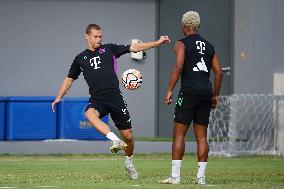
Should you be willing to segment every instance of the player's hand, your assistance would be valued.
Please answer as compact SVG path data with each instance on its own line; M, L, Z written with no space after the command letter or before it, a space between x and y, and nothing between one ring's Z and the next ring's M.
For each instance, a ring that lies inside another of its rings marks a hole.
M170 40L168 36L161 36L159 40L158 41L160 45L162 44L166 44L170 43Z
M172 91L167 91L166 96L165 94L164 100L165 104L169 105L170 104L172 103L172 98L173 96Z
M55 105L59 103L61 99L57 98L53 101L52 105L52 109L54 113L55 111Z
M213 96L212 99L212 103L211 108L214 109L217 107L218 101L218 97L217 96Z

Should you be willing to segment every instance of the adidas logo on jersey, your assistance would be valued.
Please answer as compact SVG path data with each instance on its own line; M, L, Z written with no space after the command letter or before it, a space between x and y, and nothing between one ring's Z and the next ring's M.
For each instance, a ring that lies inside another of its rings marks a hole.
M208 69L207 68L204 60L202 56L201 61L200 63L199 61L193 69L193 71L203 71L208 72Z

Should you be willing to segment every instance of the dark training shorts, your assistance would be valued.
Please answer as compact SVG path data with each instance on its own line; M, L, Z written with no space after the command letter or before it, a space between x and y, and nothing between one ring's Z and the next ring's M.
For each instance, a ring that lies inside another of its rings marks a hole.
M106 93L102 96L98 98L90 98L89 103L85 110L86 112L89 108L93 108L96 110L100 113L100 118L105 116L109 114L114 122L116 127L120 130L124 130L132 128L131 127L131 121L129 113L127 107L127 105L124 100L120 91L112 91L107 93Z
M194 125L195 124L199 124L203 125L208 126L211 107L212 101L212 96L210 95L200 95L188 93L180 92L176 103L174 118L174 121L189 126L193 120Z

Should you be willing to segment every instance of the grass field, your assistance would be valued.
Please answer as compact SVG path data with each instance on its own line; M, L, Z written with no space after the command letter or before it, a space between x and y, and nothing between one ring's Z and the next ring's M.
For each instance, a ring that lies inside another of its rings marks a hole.
M182 185L162 185L157 182L162 179L166 178L169 174L171 169L170 164L171 154L158 154L136 155L134 162L139 173L140 179L135 181L129 180L123 166L123 156L119 154L117 155L34 155L30 156L26 155L0 155L0 188L17 188L21 189L40 188L81 189L128 189L143 188L147 189L170 188L180 189L191 188L202 188L193 184L196 173L196 159L195 155L186 155L182 165ZM284 158L273 156L242 156L232 158L210 157L207 172L207 183L206 188L253 188L257 189L262 188L284 188Z

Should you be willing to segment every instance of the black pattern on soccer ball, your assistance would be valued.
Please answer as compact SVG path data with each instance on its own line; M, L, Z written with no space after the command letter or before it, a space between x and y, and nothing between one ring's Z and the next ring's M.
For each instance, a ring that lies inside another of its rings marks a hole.
M140 72L136 70L132 69L125 71L122 76L122 82L125 88L129 90L134 90L140 87L142 83L142 76Z

